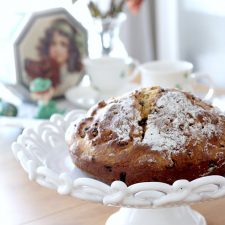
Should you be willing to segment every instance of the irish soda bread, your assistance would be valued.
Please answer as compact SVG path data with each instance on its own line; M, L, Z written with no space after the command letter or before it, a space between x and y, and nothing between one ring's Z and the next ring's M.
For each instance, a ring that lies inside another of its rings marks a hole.
M157 181L171 183L179 179L183 179L192 180L199 177L215 174L225 175L225 116L220 112L208 104L188 93L173 89L163 89L159 87L151 87L138 90L124 96L100 102L87 113L86 117L75 122L69 129L66 135L66 139L71 156L76 166L109 184L117 179L123 181L128 185L140 182Z

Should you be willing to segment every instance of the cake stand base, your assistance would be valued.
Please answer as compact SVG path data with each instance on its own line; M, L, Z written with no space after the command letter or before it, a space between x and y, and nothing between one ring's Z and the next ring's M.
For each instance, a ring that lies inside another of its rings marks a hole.
M109 217L109 218L106 223L106 225L181 225L179 224L186 225L206 225L206 222L203 216L197 212L193 210L188 206L183 206L179 207L168 208L152 209L138 209L126 208L122 208L117 212Z

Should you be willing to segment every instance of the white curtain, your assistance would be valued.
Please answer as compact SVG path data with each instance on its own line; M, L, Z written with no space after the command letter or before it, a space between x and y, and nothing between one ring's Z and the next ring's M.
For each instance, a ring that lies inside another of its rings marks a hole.
M132 15L129 11L127 14L127 20L122 27L121 32L121 38L123 42L124 43L129 55L134 58L135 58L141 62L144 62L149 61L155 59L155 46L154 41L155 43L154 36L155 38L154 31L154 14L153 16L154 10L154 2L151 0L145 0L139 11L137 15Z

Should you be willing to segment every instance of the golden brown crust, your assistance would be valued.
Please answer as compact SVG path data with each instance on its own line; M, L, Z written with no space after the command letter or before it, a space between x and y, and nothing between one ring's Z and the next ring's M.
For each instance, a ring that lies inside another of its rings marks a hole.
M159 87L153 87L138 90L126 96L101 102L89 111L86 118L76 122L69 130L66 138L72 159L78 167L105 182L110 183L115 180L122 180L128 185L140 182L157 181L172 183L179 179L185 179L192 180L202 176L216 174L224 175L225 171L225 117L218 112L210 105L191 95L191 94L171 89L163 89Z

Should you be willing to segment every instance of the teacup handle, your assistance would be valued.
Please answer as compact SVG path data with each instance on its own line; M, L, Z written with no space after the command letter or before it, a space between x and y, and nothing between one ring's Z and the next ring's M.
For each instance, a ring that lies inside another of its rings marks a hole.
M209 75L202 73L192 73L191 75L190 73L189 79L190 81L194 81L196 83L205 83L208 89L208 90L204 92L206 93L203 99L203 100L208 101L210 101L214 95L214 93L213 82ZM193 88L193 85L192 86Z
M131 75L128 76L128 71L126 74L124 78L125 80L129 82L133 80L135 77L136 79L136 77L140 71L139 67L140 65L140 64L137 60L133 60L128 66L128 70L131 66L134 66L133 73L132 71Z

